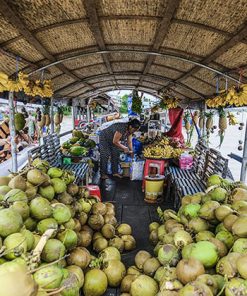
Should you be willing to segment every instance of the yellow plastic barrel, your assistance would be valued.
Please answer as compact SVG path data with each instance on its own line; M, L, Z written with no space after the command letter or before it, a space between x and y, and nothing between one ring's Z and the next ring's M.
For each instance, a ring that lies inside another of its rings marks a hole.
M151 203L156 203L158 199L162 197L163 194L164 184L165 177L162 175L158 175L154 176L146 176L145 179L145 201Z

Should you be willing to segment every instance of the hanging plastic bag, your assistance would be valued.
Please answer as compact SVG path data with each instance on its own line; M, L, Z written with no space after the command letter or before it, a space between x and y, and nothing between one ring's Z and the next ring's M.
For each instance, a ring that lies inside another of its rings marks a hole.
M140 160L141 161L133 161L130 168L130 180L134 181L135 180L143 180L143 175L144 161Z

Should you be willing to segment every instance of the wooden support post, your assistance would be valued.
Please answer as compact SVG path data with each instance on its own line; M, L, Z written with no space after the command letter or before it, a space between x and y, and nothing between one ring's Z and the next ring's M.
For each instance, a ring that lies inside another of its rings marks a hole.
M54 101L53 97L51 97L50 102L50 109L51 125L51 134L53 134L55 129L54 128Z
M88 104L87 106L87 121L89 124L91 117L90 108Z
M244 145L243 154L241 170L240 180L244 182L245 182L246 178L247 168L247 128L246 123L247 125L247 121L246 119L245 129L246 127L245 136Z
M9 92L8 94L9 106L9 126L10 130L11 146L12 165L12 172L16 173L18 168L17 163L17 146L15 141L16 133L14 117L15 117L14 102L14 96L13 92Z
M205 101L204 104L204 108L203 113L204 111L203 123L202 138L203 142L206 143L206 119L205 114L207 110L207 106Z
M74 130L75 128L75 115L76 111L75 108L77 107L73 106L72 107L72 126Z

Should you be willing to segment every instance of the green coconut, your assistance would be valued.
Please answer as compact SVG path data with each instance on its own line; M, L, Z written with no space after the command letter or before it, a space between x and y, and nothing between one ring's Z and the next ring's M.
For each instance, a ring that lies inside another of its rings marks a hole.
M33 249L34 243L34 236L32 232L28 230L24 229L21 232L21 234L25 237L27 245L27 251L31 251Z
M55 194L55 190L54 190L53 186L49 185L50 186L43 187L39 187L39 194L43 197L49 200L50 201L54 198Z
M150 253L146 251L142 250L138 252L135 257L135 265L136 265L138 269L143 269L143 266L146 260L152 257Z
M197 217L200 209L201 208L200 204L189 204L184 206L183 213L186 217L191 218Z
M26 188L25 192L28 198L28 200L32 200L36 195L38 191L38 187L37 187L32 184L28 182L26 182Z
M57 233L58 228L58 224L56 220L53 218L48 218L44 219L38 222L37 226L37 230L40 235L44 234L47 229L53 229L57 230L53 233L52 237L55 237Z
M64 192L65 192L67 187L65 182L62 180L58 178L53 178L52 180L51 178L51 183L53 187L56 194L60 194Z
M218 187L212 190L208 193L211 199L215 201L222 202L226 199L227 195L227 191L224 188Z
M121 255L118 249L114 247L110 246L106 248L100 253L100 259L101 257L103 261L106 262L110 260L117 260L121 261Z
M52 214L52 209L48 200L42 197L35 197L30 203L30 210L31 216L38 220L42 220L46 218L49 218Z
M209 240L210 238L214 238L215 234L214 236L214 233L211 232L206 230L207 231L202 231L197 234L196 233L195 239L196 237L196 242Z
M45 266L41 269L35 272L33 276L35 281L38 285L44 289L54 289L59 288L63 278L63 273L62 269L55 265L51 265L49 266Z
M9 260L12 260L18 257L27 252L27 243L26 239L24 235L20 233L13 233L6 237L3 243L3 244L6 249L5 250L5 258Z
M131 284L130 294L133 296L154 296L158 293L159 289L158 285L156 281L150 277L146 275L141 275L137 277Z
M66 192L64 192L57 197L60 202L66 205L68 205L72 204L73 200L73 198L69 193L65 191Z
M213 294L213 295L217 295L218 289L218 284L216 280L212 275L208 274L202 274L197 277L196 281L198 281L207 285L211 290Z
M26 193L19 189L13 189L11 190L5 195L4 200L5 201L9 203L12 203L16 201L21 201L28 202L28 199Z
M49 239L46 244L41 254L41 256L42 260L49 263L50 262L52 262L61 258L65 255L66 250L65 247L61 241L56 239Z
M34 233L34 243L33 247L35 250L35 248L39 242L41 238L41 236L37 234Z
M13 189L19 189L23 191L27 190L26 189L26 180L20 175L18 175L13 178L12 178L8 184L9 187Z
M225 291L225 296L233 296L240 295L242 296L247 295L247 281L243 279L239 278L233 278L227 283Z
M227 247L229 249L233 246L234 242L234 238L232 234L230 232L226 231L221 231L216 234L216 239L217 239L223 242Z
M193 240L190 234L191 233L189 233L184 230L179 230L179 231L175 233L174 238L174 240L175 246L180 248L185 246L193 242Z
M104 294L107 289L108 283L106 274L101 270L99 269L91 269L86 273L84 282L83 291L84 295L87 296L100 296Z
M51 178L60 178L63 174L63 170L55 167L52 167L51 169L50 167L47 173Z
M241 238L237 239L234 243L233 248L233 252L235 252L243 254L247 254L247 238Z
M126 269L124 265L121 261L117 260L110 260L104 263L104 265L103 270L107 277L109 287L118 287L126 274Z
M179 296L193 296L202 295L209 296L213 296L213 294L210 288L205 284L199 281L195 281L187 284L179 291Z
M214 267L218 260L218 255L216 246L212 243L207 241L200 241L195 244L193 244L189 258L193 258L198 260L203 264L205 268L209 268Z
M176 266L176 265L178 262L180 257L179 254L178 250L174 245L168 244L166 244L160 248L158 254L158 259L162 265L164 265L168 264L171 266Z
M230 198L232 202L241 201L239 200L247 201L247 190L242 188L235 188L231 193L231 194Z
M21 216L24 222L29 216L30 212L29 207L25 201L17 201L13 203L10 208L19 213Z
M68 265L74 265L78 266L83 270L85 270L88 266L90 262L91 258L89 251L86 248L82 247L78 247L74 249L70 252L69 258L68 256L67 261Z
M160 224L157 222L153 222L149 224L149 230L150 232L154 230L157 230L159 228Z
M77 235L74 231L70 229L67 229L62 232L58 233L57 237L64 245L67 250L69 250L77 246Z
M23 220L20 214L12 209L0 209L0 236L2 237L6 237L10 235L11 234L19 232L21 228L23 225Z
M72 218L67 222L62 225L67 229L71 229L74 230L76 225L76 224L73 218Z
M31 217L29 217L25 220L24 225L27 230L34 231L36 228L37 224L35 220Z
M198 217L191 219L189 222L189 227L193 232L198 233L201 231L204 231L209 229L209 225L208 222L203 219L199 217Z
M239 237L243 238L247 238L247 226L246 228L247 222L247 216L244 216L240 217L236 220L232 226L232 232L233 234L238 236Z
M159 260L153 257L154 258L150 258L146 260L143 266L144 275L145 274L149 276L153 277L158 268L161 266Z
M61 203L56 203L52 205L52 213L53 217L58 223L60 225L67 222L71 219L71 213L69 208L65 205Z
M227 278L233 278L237 273L237 261L240 257L241 255L237 253L229 253L228 255L224 257L219 260L216 266L216 272L221 275L223 276L227 276Z
M215 174L210 176L209 177L207 181L207 187L213 186L216 185L221 185L222 179L223 178L218 175Z
M79 192L79 188L78 185L72 183L67 186L67 191L70 195L74 196Z
M230 206L226 205L221 205L216 209L215 210L215 215L217 220L221 222L230 214L234 212L233 211Z
M247 254L242 256L237 260L237 268L238 272L242 278L246 280L247 278Z
M199 212L199 216L204 219L209 220L214 220L216 218L214 213L215 209L219 207L220 205L217 201L211 200L212 201L208 201L203 204Z
M75 265L69 265L71 266L67 266L66 269L70 272L74 274L77 278L79 286L80 289L83 286L84 282L84 274L81 268Z
M1 195L5 195L12 189L10 187L6 185L2 185L1 187L0 185L0 193Z
M110 246L114 247L118 249L120 253L122 253L124 249L124 243L123 239L119 237L116 237L112 239L109 242L109 246Z
M47 181L47 175L45 174L40 170L35 168L36 169L32 169L28 171L27 176L27 181L34 185L40 185Z

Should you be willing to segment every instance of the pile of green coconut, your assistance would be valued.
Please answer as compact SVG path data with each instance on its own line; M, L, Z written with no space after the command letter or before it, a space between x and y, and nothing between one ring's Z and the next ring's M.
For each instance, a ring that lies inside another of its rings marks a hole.
M31 166L17 174L12 174L5 177L0 177L0 295L9 296L46 296L50 295L63 296L79 296L81 288L85 296L99 296L104 294L108 286L115 287L119 286L126 272L125 266L121 261L121 252L133 250L136 245L132 232L131 226L127 224L118 224L115 215L115 209L113 204L100 202L97 198L90 196L86 188L74 184L75 177L72 172L49 166L48 162L36 158Z
M128 275L122 282L122 291L131 296L206 296L220 295L231 296L242 296L247 295L247 187L239 182L231 182L215 175L208 178L208 188L205 193L200 193L186 196L181 200L182 204L177 213L171 210L163 211L158 207L160 222L154 222L149 225L150 237L150 242L155 246L153 255L146 251L139 251L135 258L135 265L128 270Z

